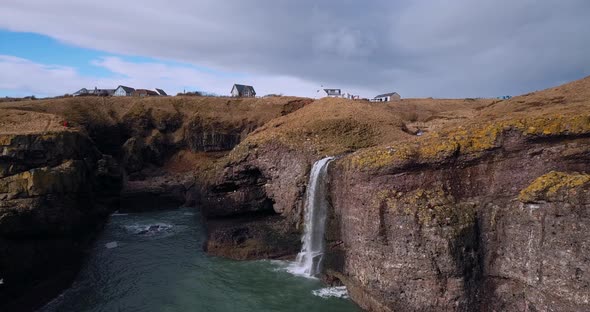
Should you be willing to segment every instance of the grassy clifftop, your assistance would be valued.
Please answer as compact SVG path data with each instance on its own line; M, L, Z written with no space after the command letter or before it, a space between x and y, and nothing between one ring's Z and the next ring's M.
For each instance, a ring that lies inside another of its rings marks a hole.
M61 129L63 120L67 120L71 126L83 129L99 126L112 126L123 122L125 118L150 118L147 122L160 123L176 118L181 122L197 117L206 122L233 125L239 125L246 122L260 125L274 118L294 111L310 101L309 99L290 97L278 97L259 99L247 98L241 99L201 97L151 97L147 98L125 97L76 97L70 98L0 103L0 109L4 115L0 117L3 126L0 131L46 131L46 123L50 121L50 129L57 130ZM29 127L17 127L25 121Z
M569 84L521 96L505 101L496 101L483 107L478 107L470 118L453 120L429 133L403 141L394 141L357 152L343 160L346 165L359 169L376 169L388 166L401 166L418 163L431 163L443 161L449 157L462 155L472 157L478 157L484 152L501 146L507 135L514 132L526 137L537 138L557 138L565 136L577 136L590 135L590 77Z
M122 129L129 132L127 136L143 138L146 144L157 145L164 142L169 146L199 144L203 140L236 140L241 143L230 153L227 160L234 161L256 152L258 148L267 144L278 144L319 157L354 152L341 161L359 169L372 169L409 162L436 162L457 154L477 154L498 147L507 132L514 131L526 136L547 137L590 134L590 77L564 85L504 100L484 99L412 99L383 103L328 98L316 100L288 97L244 99L195 97L139 98L78 98L0 103L0 123L2 132L61 131L65 120L76 129L93 134L109 127L112 131L103 138L105 142L112 139L110 135ZM177 158L188 163L195 163L195 158L185 153ZM196 132L205 133L203 137L194 137Z
M251 151L259 146L269 143L279 143L293 149L301 149L318 156L331 155L336 155L361 149L386 144L390 142L405 142L414 138L418 132L432 131L474 116L478 110L492 103L492 100L443 100L411 99L394 102L382 103L374 103L341 99L326 98L317 101L291 114L273 120L254 132L231 154L230 158L237 159Z
M117 156L129 172L137 172L154 165L186 172L211 167L212 160L224 156L216 152L227 152L254 130L273 119L293 112L310 103L310 99L291 97L277 97L258 99L250 98L174 97L137 98L133 97L112 98L92 97L77 97L70 98L0 103L0 134L6 135L72 131L78 131L91 137L103 153Z

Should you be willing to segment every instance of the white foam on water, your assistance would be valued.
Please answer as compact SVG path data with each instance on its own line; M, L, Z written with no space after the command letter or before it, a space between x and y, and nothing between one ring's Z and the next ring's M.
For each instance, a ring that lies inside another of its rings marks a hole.
M259 260L259 261L268 263L274 267L271 271L280 272L287 272L291 274L296 275L307 277L309 278L309 276L302 274L297 274L292 271L294 271L293 269L297 264L292 261L283 260L279 260L273 259L269 260L265 259L266 260Z
M126 216L129 214L125 213L119 213L119 211L115 211L112 215L111 213L111 216Z
M105 245L106 248L108 249L112 249L118 247L118 244L115 240L114 242L110 242L106 244Z
M281 271L286 271L291 274L296 276L303 277L310 279L318 279L316 276L310 275L309 270L306 268L301 266L300 263L296 262L291 262L287 267L283 268L279 268L276 270Z
M314 295L323 298L335 298L348 299L349 297L348 292L346 286L335 286L337 287L332 287L322 288L317 290L313 290L312 293Z
M162 234L171 233L172 231L173 225L165 223L156 223L152 224L136 224L123 226L127 231L133 234L147 236L153 236Z

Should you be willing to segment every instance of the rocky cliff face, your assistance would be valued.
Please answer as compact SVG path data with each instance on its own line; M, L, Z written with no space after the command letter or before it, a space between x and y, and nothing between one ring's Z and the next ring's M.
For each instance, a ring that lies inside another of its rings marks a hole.
M285 97L263 99L193 98L170 97L157 99L107 98L74 98L33 102L1 103L0 110L0 310L28 310L39 306L55 296L73 279L84 257L85 248L99 230L108 214L114 210L137 211L174 208L184 204L192 205L201 199L201 183L195 179L211 171L215 161L230 150L256 128L276 117L288 114L308 104L311 100ZM252 235L258 236L280 231L283 222L270 214L259 230L241 227L228 239L242 242ZM270 246L296 245L286 234L265 236ZM278 255L283 252L280 247L256 253L257 257ZM246 250L241 258L251 257L251 251Z
M581 82L517 98L512 101L487 104L463 115L473 120L468 122L446 119L451 113L439 112L411 123L431 132L417 138L385 110L369 117L358 110L348 117L346 103L337 111L330 111L330 102L322 102L324 114L318 114L316 103L285 118L273 121L252 134L231 153L223 170L208 190L206 211L211 220L222 218L229 221L223 226L211 228L208 243L210 253L245 259L243 249L250 257L269 256L265 251L276 247L261 234L247 234L262 221L253 221L253 213L265 212L288 221L285 225L294 233L301 230L302 203L310 164L326 155L343 155L329 168L331 209L326 236L328 248L324 270L328 281L340 280L347 286L354 301L368 311L584 311L590 309L589 245L590 159L590 117L585 112L589 102L579 94L580 86L590 84L587 79ZM277 233L276 229L266 228L266 235ZM342 127L332 132L332 122ZM247 220L236 217L251 216ZM374 120L376 126L365 120Z
M121 174L115 161L110 157L101 154L86 136L74 131L62 131L27 135L9 134L0 134L0 278L3 282L0 286L0 306L10 303L3 308L26 310L34 307L54 296L75 276L86 244L100 226L117 199L121 184Z
M581 172L590 172L590 118L584 117L544 120L545 129L526 133L518 129L521 125L505 126L494 135L479 137L473 132L464 137L425 142L413 147L402 145L354 154L336 163L332 170L331 197L333 201L333 214L327 239L333 247L330 251L328 268L349 286L353 298L363 307L370 310L407 311L582 311L590 308L589 298L590 282L588 257L590 250L585 242L590 238L589 227L590 176ZM555 133L548 129L554 126L568 131ZM445 144L452 144L452 150L446 150Z
M590 205L590 105L590 78L507 101L477 100L404 100L390 104L328 99L313 102L300 99L146 99L70 100L12 107L11 133L26 133L18 121L29 109L53 114L44 126L27 134L0 134L0 264L0 302L28 291L40 302L51 297L73 275L83 247L112 205L121 185L116 161L100 152L115 154L132 181L126 184L121 199L129 210L160 209L164 202L197 204L205 214L208 236L205 247L210 254L240 259L289 257L299 251L306 183L313 162L327 155L340 156L329 167L331 207L326 238L328 247L324 269L327 280L346 284L353 299L364 309L377 311L590 311L590 251L589 247ZM63 131L61 117L70 121L77 131Z
M206 184L200 205L209 225L207 247L209 253L238 259L268 257L294 256L300 249L300 239L303 226L303 202L310 169L314 161L326 155L343 153L380 142L379 135L389 139L393 134L408 135L402 131L402 125L395 115L395 111L385 106L376 107L364 102L353 105L346 101L327 99L310 104L302 109L272 121L257 129L228 155L213 179ZM382 123L368 123L376 119Z
M268 258L278 258L296 254L300 248L300 219L302 215L302 195L305 190L305 177L308 170L309 162L307 155L289 149L279 144L272 144L261 148L256 155L251 155L234 160L227 164L221 175L203 191L205 195L199 205L208 221L208 238L206 248L208 253L237 259Z

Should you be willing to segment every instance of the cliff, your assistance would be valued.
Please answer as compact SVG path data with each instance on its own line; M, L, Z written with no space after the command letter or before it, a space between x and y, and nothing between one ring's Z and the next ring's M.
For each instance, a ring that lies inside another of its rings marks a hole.
M159 98L97 98L88 97L0 103L0 281L0 310L32 310L54 297L69 284L78 271L88 245L99 231L108 215L116 210L139 211L168 208L194 203L199 197L200 185L195 177L206 176L215 163L252 131L273 118L288 114L310 103L308 99L281 97L266 99L192 98L177 97Z
M373 299L392 310L522 311L529 309L540 311L580 311L588 309L588 249L584 244L588 240L590 189L589 169L590 159L590 116L569 116L534 118L495 123L491 126L467 128L450 133L433 141L427 138L415 145L403 144L355 153L342 159L333 166L332 194L334 214L330 240L338 246L331 250L332 269L344 275L347 284L370 295L352 293L364 307L371 308Z
M311 163L327 155L341 156L329 168L331 209L326 236L329 248L325 265L326 279L346 283L353 299L362 307L371 311L581 311L590 309L588 294L590 283L588 256L590 184L588 176L590 153L590 77L566 85L514 98L508 101L458 100L407 100L386 104L324 99L270 122L252 133L226 157L223 171L214 179L203 208L211 219L250 215L247 224L238 220L228 225L211 229L208 246L211 253L238 258L295 253L291 245L279 246L265 239L270 233L286 238L302 230L303 198ZM280 231L266 227L259 228L252 219L257 215L272 216L281 223ZM256 227L256 233L247 232Z
M37 272L9 294L0 287L1 295L14 296L55 277L47 269L65 259L80 261L84 243L71 237L92 237L91 227L101 226L104 215L119 206L112 201L102 202L102 198L122 201L122 210L162 209L170 205L198 205L206 219L208 239L204 248L211 254L237 259L288 258L299 252L303 220L303 201L312 162L331 154L338 157L329 167L329 214L323 279L347 285L352 299L368 311L581 311L590 309L589 217L590 199L590 77L570 84L505 100L459 99L455 100L413 99L382 103L336 99L313 100L296 98L244 99L214 98L76 98L30 102L0 103L2 129L0 167L0 247L2 272L25 272L25 266ZM53 256L56 250L66 250L63 257Z
M66 286L75 275L83 256L85 246L101 226L102 222L118 199L121 180L121 174L116 162L111 157L101 154L87 137L79 132L62 130L28 134L0 133L0 278L3 282L0 286L0 306L7 310L27 310L33 308L57 295L62 287ZM39 118L44 116L28 116Z

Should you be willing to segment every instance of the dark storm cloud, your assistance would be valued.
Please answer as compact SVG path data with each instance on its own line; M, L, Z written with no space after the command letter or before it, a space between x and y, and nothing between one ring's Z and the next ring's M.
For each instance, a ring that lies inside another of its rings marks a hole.
M292 76L318 84L355 88L377 92L395 90L406 96L469 97L516 94L547 87L590 74L590 2L585 0L513 0L397 1L387 0L365 1L296 1L274 0L230 1L207 0L199 1L50 1L4 0L0 6L0 27L16 30L42 33L71 44L112 52L179 60L225 70L255 74Z

